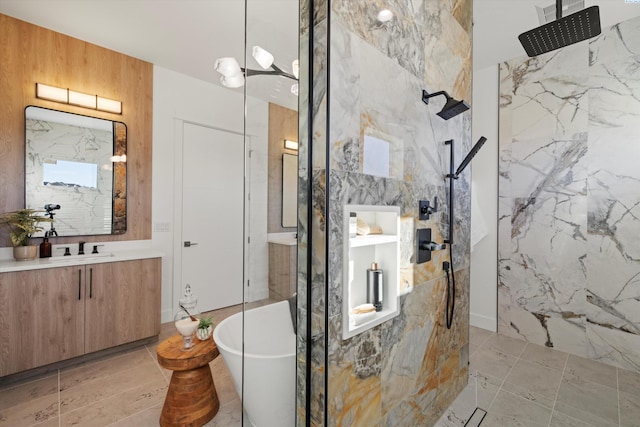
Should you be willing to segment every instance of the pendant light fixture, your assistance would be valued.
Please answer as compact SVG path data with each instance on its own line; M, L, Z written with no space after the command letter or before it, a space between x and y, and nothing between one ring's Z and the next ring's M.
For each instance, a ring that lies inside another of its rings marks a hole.
M226 87L235 88L243 86L245 82L245 78L256 75L271 75L289 78L297 82L299 74L299 63L298 59L294 60L292 64L293 74L288 73L283 70L274 64L274 56L269 52L259 46L253 46L252 51L252 56L263 70L255 70L241 67L236 59L232 57L225 57L217 59L214 65L215 71L221 74L221 84ZM298 90L298 85L296 82L291 88L291 92L297 96Z

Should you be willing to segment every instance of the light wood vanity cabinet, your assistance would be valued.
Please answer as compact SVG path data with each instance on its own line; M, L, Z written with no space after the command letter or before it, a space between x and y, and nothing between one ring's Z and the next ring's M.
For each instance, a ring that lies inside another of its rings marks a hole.
M161 258L146 259L75 266L49 268L16 272L0 273L0 376L6 375L160 334L160 298Z
M86 266L87 283L85 301L85 354L160 334L160 259L148 259L91 265Z
M77 267L63 267L65 268L46 269L4 273L0 274L0 376L78 356L84 354L84 301L79 298Z

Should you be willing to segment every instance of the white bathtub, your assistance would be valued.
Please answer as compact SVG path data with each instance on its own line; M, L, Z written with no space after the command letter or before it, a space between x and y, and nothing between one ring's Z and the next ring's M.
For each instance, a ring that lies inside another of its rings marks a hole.
M213 336L219 350L231 374L238 395L243 396L243 407L252 425L256 427L286 427L295 425L295 382L296 364L295 359L296 341L289 309L289 304L287 300L248 310L244 314L245 327L244 346L244 395L242 391L242 344L243 336L242 331L243 313L237 313L225 319L215 328Z

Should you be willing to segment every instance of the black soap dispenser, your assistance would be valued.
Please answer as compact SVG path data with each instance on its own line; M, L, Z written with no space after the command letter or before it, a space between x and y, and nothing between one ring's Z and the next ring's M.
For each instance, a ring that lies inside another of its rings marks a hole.
M370 269L367 269L367 302L373 304L376 312L381 311L383 306L383 271L379 269L377 263L373 262Z
M40 245L39 253L40 253L39 257L42 258L48 258L52 256L52 246L50 242L49 241L48 237L44 236L42 243Z

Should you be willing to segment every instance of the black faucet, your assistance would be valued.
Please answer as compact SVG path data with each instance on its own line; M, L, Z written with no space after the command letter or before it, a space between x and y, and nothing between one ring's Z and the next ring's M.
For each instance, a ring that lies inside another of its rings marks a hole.
M78 255L84 255L84 246L85 242L84 241L80 241L79 244Z

